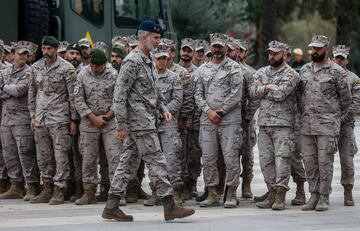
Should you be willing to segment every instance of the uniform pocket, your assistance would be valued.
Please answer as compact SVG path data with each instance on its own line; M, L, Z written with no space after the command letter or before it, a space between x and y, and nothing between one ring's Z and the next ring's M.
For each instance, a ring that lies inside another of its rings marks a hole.
M327 149L327 153L330 154L335 154L337 152L338 146L338 137L330 137L328 140Z

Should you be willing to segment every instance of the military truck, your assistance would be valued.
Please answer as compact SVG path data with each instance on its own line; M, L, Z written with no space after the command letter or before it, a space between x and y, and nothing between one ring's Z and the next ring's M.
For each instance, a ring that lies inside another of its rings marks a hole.
M66 40L70 42L75 42L87 35L94 41L102 41L110 43L113 36L118 35L126 35L135 34L137 26L141 20L148 19L157 20L164 32L162 36L176 40L171 15L170 0L1 0L0 17L0 39L3 39L7 44L11 41L26 40L39 43L44 35L49 34L54 36L61 40Z

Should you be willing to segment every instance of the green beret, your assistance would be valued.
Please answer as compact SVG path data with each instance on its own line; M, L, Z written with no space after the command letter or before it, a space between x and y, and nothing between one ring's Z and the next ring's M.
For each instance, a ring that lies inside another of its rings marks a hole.
M59 42L55 37L51 36L44 36L42 40L42 45L47 45L51 46L55 48L58 48L59 46Z
M90 63L93 64L98 65L102 65L106 64L107 60L107 58L103 50L102 50L98 48L93 48L90 53Z
M71 44L67 46L66 51L70 50L74 50L80 52L80 55L82 53L82 49L81 48L78 44L74 43L75 44Z
M120 45L114 45L112 49L113 52L117 53L120 57L124 59L128 53L125 48Z

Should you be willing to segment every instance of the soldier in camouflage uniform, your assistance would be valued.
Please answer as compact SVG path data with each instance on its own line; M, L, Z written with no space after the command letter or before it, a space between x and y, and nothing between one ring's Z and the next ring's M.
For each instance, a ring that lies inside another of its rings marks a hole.
M78 45L81 47L82 51L82 58L81 69L90 64L90 53L92 48L91 45L90 40L86 38L83 38L78 41Z
M84 189L84 193L81 198L75 201L75 204L80 205L97 203L95 195L97 185L99 182L97 175L97 161L99 157L99 146L102 141L108 161L109 169L109 176L112 177L118 162L119 157L122 144L120 140L116 138L116 123L114 118L113 105L113 92L117 74L116 70L111 67L106 66L107 59L105 53L100 48L95 48L90 52L91 60L90 65L86 67L78 74L74 89L75 107L81 118L80 127L79 150L82 157L82 178Z
M59 46L57 50L57 55L62 58L65 59L65 55L67 48L70 44L68 41L60 41L59 44Z
M132 51L125 59L115 86L114 101L114 107L117 124L117 136L124 141L123 149L119 163L112 181L107 204L102 213L102 217L106 219L115 219L119 221L133 221L133 217L125 214L119 208L120 197L125 195L127 186L130 180L136 180L136 173L140 164L141 158L145 161L149 170L149 178L156 188L157 195L161 198L164 209L164 216L165 220L172 220L176 218L181 218L189 216L194 213L194 209L183 208L176 206L172 195L173 191L168 179L168 175L165 157L161 149L155 125L158 112L163 116L164 120L169 122L172 118L171 114L164 104L165 100L163 96L155 83L153 65L150 55L150 51L157 47L160 42L160 36L161 28L149 19L141 23L138 28L139 46Z
M27 107L29 83L31 75L31 68L26 64L28 51L28 41L20 41L11 45L14 47L14 61L12 66L6 69L1 72L0 87L1 88L0 95L2 102L1 138L3 145L2 149L7 170L11 183L10 189L5 193L0 195L0 199L15 199L23 197L23 177L27 185L24 200L28 201L37 195L39 190L39 174L36 161L35 143L30 125L31 120L29 111Z
M219 183L219 177L217 164L219 151L221 150L224 159L226 172L225 185L229 188L224 205L225 208L233 208L237 206L236 192L239 182L240 169L239 152L241 145L241 130L240 126L241 120L241 100L243 84L243 76L239 64L225 56L226 49L227 35L216 33L210 35L211 47L213 54L213 59L209 62L199 67L195 74L196 85L195 98L196 104L202 112L200 122L200 133L199 137L202 154L203 170L205 186L208 187L209 194L206 200L200 203L200 207L219 206L219 195L217 191L217 187Z
M333 169L334 155L337 150L340 131L341 117L346 116L351 102L351 92L346 77L348 75L344 69L327 58L329 47L329 40L326 36L318 35L314 35L308 47L312 47L312 62L305 64L300 71L300 76L301 80L300 85L302 113L301 124L301 148L306 171L307 179L311 196L307 204L302 207L302 210L310 210L323 211L328 210L329 200L329 195L331 192L331 185L333 174Z
M192 63L196 66L198 67L202 65L205 61L205 47L208 46L208 42L204 40L198 39L193 42L196 44L196 49L195 47L194 54L192 59Z
M119 73L123 60L126 56L128 52L127 52L125 48L118 44L114 44L112 47L111 58L111 63L113 68L117 70L117 73Z
M255 72L254 77L254 81L250 88L250 93L252 97L260 99L260 109L258 121L259 129L259 156L260 166L269 192L266 199L261 202L257 202L255 205L261 208L271 208L274 210L283 210L285 207L285 199L286 193L289 189L288 184L290 178L291 158L295 150L295 133L294 129L295 123L295 111L294 107L297 103L296 89L299 82L299 75L285 62L286 54L286 44L276 41L269 42L268 55L270 65L262 68Z
M30 42L29 43L29 52L27 62L28 65L32 65L35 62L37 53L38 45L34 43Z
M77 115L74 106L73 95L74 83L76 79L76 73L74 67L69 63L56 55L56 50L59 44L56 38L49 36L45 36L42 41L42 49L44 57L32 65L32 71L31 81L29 89L28 103L31 119L31 125L34 132L37 145L37 150L38 164L43 182L43 191L36 197L30 199L30 203L48 203L52 205L61 204L64 202L64 191L69 175L69 166L68 153L71 147L71 139L70 134L75 134L77 127L76 123Z
M354 115L359 114L360 104L360 78L354 73L348 70L347 67L349 56L350 48L343 45L338 45L333 47L333 61L338 64L343 68L344 68L347 74L345 77L351 89L352 95L352 102L347 114L343 115L341 119L340 133L339 142L339 152L341 168L341 183L344 188L344 206L354 206L354 201L352 195L352 191L354 183L354 163L353 159L358 149L356 144L354 132L355 120Z
M180 77L173 72L167 69L167 60L169 56L167 45L163 44L158 46L153 52L155 58L156 74L156 84L163 95L165 99L165 105L169 111L173 116L169 122L164 121L160 113L157 114L160 116L157 120L157 127L160 143L166 159L168 174L170 182L174 190L174 199L176 204L180 206L182 205L182 196L184 188L184 183L181 174L181 160L182 162L181 154L182 144L177 123L178 117L183 101L183 91Z

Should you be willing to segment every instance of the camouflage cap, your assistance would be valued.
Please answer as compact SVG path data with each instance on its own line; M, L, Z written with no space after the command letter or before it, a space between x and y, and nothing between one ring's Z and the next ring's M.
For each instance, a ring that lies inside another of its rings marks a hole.
M86 38L83 38L79 40L78 43L79 46L81 47L85 46L84 47L90 48L91 46L90 40Z
M307 46L312 47L320 47L329 46L330 42L330 39L327 37L323 35L313 35L312 38L311 43Z
M61 52L59 53L64 52L65 52L67 47L68 47L70 43L67 41L61 41L60 40L59 45L57 52Z
M198 39L196 41L195 39L194 45L195 51L198 51L204 49L205 51L205 48L209 46L209 44L206 40Z
M245 51L249 49L250 46L248 41L244 39L238 39L238 44L239 42L238 46L239 44L240 49L245 50Z
M286 47L286 53L291 55L292 53L291 49L292 51L292 49L290 45L286 44L285 43Z
M268 45L269 46L267 50L268 51L279 52L284 51L282 52L287 52L288 46L287 44L274 40L275 41L271 41Z
M5 52L10 53L11 53L12 49L12 46L6 45L4 43L3 47Z
M29 55L32 55L37 52L38 46L37 44L30 42L29 43L29 52L30 50Z
M161 44L157 46L153 51L154 52L152 52L155 58L159 58L164 56L169 57L169 52L168 54L169 47L165 44Z
M4 50L4 46L3 48L4 44L3 40L0 39L0 52L3 52Z
M176 50L176 45L175 41L171 40L172 39L163 38L160 40L160 44L164 44L168 46L168 49L171 49Z
M240 49L239 43L238 40L232 37L228 37L227 44L227 45L231 50Z
M127 37L128 45L131 47L137 46L139 45L139 41L136 35L131 35Z
M16 53L21 54L25 53L23 52L28 52L29 55L30 51L30 48L29 50L30 44L32 42L26 41L20 41L16 42L11 42L11 46L12 46Z
M346 59L348 58L350 50L350 49L351 48L344 45L337 45L333 47L333 57L341 56Z
M211 49L210 51L209 47L205 47L204 52L205 55L207 56L212 54Z
M181 40L181 49L185 48L183 47L187 47L190 48L193 52L194 50L194 40L190 38L185 38Z
M127 37L121 36L119 35L112 38L112 46L115 46L113 45L118 44L124 47L126 47L128 43L128 41Z
M104 51L105 55L108 51L109 46L104 42L100 41L98 41L94 43L94 48L98 48Z
M214 34L210 34L210 46L216 45L216 44L221 46L225 46L227 42L228 38L229 37L225 34L219 33L212 33Z

